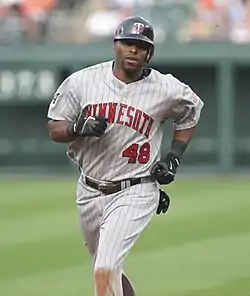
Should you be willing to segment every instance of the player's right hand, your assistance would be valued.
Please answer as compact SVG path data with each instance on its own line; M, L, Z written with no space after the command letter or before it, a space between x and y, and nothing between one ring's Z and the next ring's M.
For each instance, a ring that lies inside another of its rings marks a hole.
M86 111L84 108L82 111L75 122L70 122L68 126L68 133L72 135L78 136L91 137L93 136L98 137L102 136L105 132L107 127L107 118L100 116L92 116L86 117Z
M104 134L107 127L107 120L105 117L99 116L91 116L86 118L78 120L73 126L73 132L79 136L91 137L92 136L99 137L103 135Z

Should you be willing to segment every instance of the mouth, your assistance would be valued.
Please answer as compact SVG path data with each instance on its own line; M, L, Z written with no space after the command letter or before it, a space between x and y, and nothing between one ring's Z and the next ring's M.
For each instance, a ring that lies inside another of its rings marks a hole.
M127 58L126 56L126 60L134 62L137 62L138 60L138 58L132 56L128 56Z
M129 56L125 58L126 63L130 66L136 66L138 63L138 58L130 56Z

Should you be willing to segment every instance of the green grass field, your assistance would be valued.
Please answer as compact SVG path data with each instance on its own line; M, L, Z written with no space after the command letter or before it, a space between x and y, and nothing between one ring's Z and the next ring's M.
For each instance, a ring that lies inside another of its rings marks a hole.
M125 265L126 271L133 281L139 296L250 296L250 178L201 178L195 179L179 179L167 188L172 197L171 209L167 215L155 216L150 224L128 257ZM79 230L75 202L76 179L62 179L58 180L48 179L49 180L1 181L0 187L0 296L93 296L93 289L90 259L86 250Z

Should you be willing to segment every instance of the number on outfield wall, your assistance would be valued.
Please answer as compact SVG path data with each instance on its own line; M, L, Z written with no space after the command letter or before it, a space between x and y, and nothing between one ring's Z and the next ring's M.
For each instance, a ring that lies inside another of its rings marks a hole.
M16 80L15 75L13 72L9 71L3 71L1 72L0 73L0 96L1 100L8 100L12 98L16 95Z
M25 100L39 99L44 100L50 99L53 95L55 91L57 85L56 84L55 75L52 71L46 70L35 72L28 70L22 70L14 72L9 70L2 70L0 73L0 100L10 100L14 99Z

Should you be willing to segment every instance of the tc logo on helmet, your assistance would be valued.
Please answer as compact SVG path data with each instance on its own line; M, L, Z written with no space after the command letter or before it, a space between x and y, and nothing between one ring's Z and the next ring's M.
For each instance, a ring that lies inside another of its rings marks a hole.
M132 30L132 34L140 34L144 29L144 25L141 23L134 23L133 29Z

